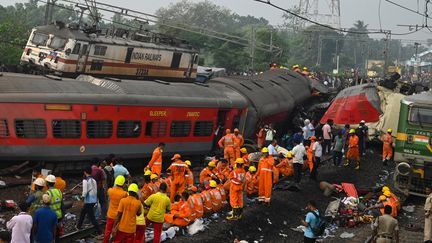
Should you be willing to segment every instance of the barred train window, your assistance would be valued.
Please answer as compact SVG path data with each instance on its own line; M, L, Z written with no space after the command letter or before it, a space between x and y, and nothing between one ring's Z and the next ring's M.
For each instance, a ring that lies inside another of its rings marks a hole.
M112 135L113 126L113 122L109 120L90 120L88 121L87 122L87 137L90 138L110 138Z
M10 133L9 132L7 120L0 120L0 138L6 138L10 136Z
M213 122L211 121L196 121L195 123L194 132L194 136L200 137L207 136L211 136L213 128Z
M16 136L20 138L45 138L47 135L47 131L45 121L42 119L36 119L32 120L28 119L22 119L20 120L15 120L15 128Z
M135 138L140 136L141 132L141 121L122 121L122 120L118 122L117 131L117 137L120 138Z
M171 123L170 136L173 137L188 137L191 129L191 121L174 121Z
M34 34L31 42L35 45L39 45L44 46L46 45L49 38L49 36L45 34L36 32Z
M53 136L55 138L80 138L81 136L81 121L79 120L53 120L52 122Z
M150 137L162 137L166 136L167 124L167 122L165 121L147 121L146 123L145 136Z
M104 56L106 54L107 46L104 46L96 45L94 51L93 55L94 54L95 55Z

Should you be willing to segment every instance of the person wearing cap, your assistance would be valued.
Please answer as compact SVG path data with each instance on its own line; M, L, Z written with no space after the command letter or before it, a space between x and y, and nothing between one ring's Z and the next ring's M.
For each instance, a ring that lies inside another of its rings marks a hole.
M303 67L303 71L301 73L303 76L308 77L309 76L309 72L307 67Z
M84 200L84 204L81 210L79 220L78 218L77 229L81 229L85 217L87 216L95 228L98 234L101 234L101 230L97 222L95 217L93 208L97 202L97 184L92 175L92 169L89 165L84 171L84 178L82 184L82 194L81 196Z
M235 160L235 149L237 145L235 143L235 135L231 133L231 131L230 129L226 129L226 135L221 138L218 142L219 147L223 149L224 149L224 158L228 160L231 164L233 164Z
M30 243L30 237L32 229L33 221L32 215L31 217L28 212L29 206L26 202L22 202L18 204L20 210L19 214L11 218L11 220L6 223L6 226L8 230L12 232L11 243Z
M371 210L372 215L376 216L380 215L384 215L385 212L384 211L385 206L389 206L392 208L391 215L391 216L396 217L397 217L398 212L397 211L396 205L384 195L380 195L378 198L378 202L376 204L369 207L364 210L367 211Z
M26 200L26 203L30 205L29 213L33 216L34 216L35 211L43 206L42 199L43 193L44 195L43 189L45 185L45 183L44 179L40 178L38 178L33 182L34 188L35 186L35 191L31 194L29 196Z
M190 205L191 209L191 220L194 220L198 218L202 218L204 214L203 201L200 193L197 193L198 191L197 187L193 186L189 188L189 192L190 196L189 195L188 201Z
M391 191L389 187L385 186L383 186L382 191L383 195L384 195L396 205L397 210L400 210L401 208L400 202L398 197L392 192Z
M216 162L213 160L208 163L207 167L204 168L200 173L199 178L200 184L204 184L205 181L207 181L207 182L213 179L216 179L217 177L215 173L214 173L216 166Z
M234 170L230 172L229 178L230 180L229 199L233 214L227 217L228 220L237 220L242 217L243 203L243 193L245 182L245 175L246 173L243 167L244 163L242 158L236 158L236 166Z
M274 159L273 157L269 155L269 150L265 147L260 151L262 152L262 156L259 161L258 165L258 169L257 173L259 186L258 194L258 198L259 202L265 203L269 204L270 202L273 184L273 173Z
M282 161L276 165L276 167L279 171L281 175L282 173L283 178L285 178L294 174L293 163L293 155L291 151L289 151L286 155L284 159L280 160Z
M234 133L235 151L235 157L236 159L241 157L240 151L241 145L242 147L244 143L244 139L243 136L239 133L239 129L237 128L234 129Z
M360 164L359 145L359 139L357 135L356 134L354 129L351 129L349 132L348 145L348 149L345 164L344 162L344 166L349 166L350 160L354 160L356 163L356 168L357 170L360 169Z
M165 147L165 143L161 142L160 142L158 146L154 149L151 160L149 162L147 167L151 168L151 172L156 174L160 177L161 176L162 166L162 154Z
M121 199L118 208L118 214L116 220L114 224L114 229L112 233L114 237L114 243L127 242L133 242L135 237L136 229L136 217L141 215L142 211L142 206L141 202L138 198L138 193L139 189L137 184L133 183L128 186L128 197Z
M189 193L187 192L183 192L181 196L180 195L176 195L176 201L172 206L172 208L169 214L165 214L165 222L181 227L184 227L190 224L192 220L191 219L191 210L189 202L188 203Z
M388 164L388 163L392 157L393 153L393 149L392 147L393 141L392 134L392 130L390 127L387 131L387 133L382 136L381 139L381 140L383 144L383 150L382 157L383 165L387 166Z
M311 172L310 177L311 179L316 181L317 180L318 168L321 162L321 158L323 153L322 142L323 144L323 138L321 137L319 137L317 142L315 142L312 148L313 157L312 158L313 164L313 168Z
M158 243L160 242L160 237L162 232L162 228L164 221L164 216L167 212L171 210L171 203L170 198L168 198L166 194L167 186L164 182L160 185L159 192L152 195L146 200L144 202L144 206L149 208L146 220L146 225L153 224L154 230L154 237L153 242Z
M243 146L240 150L241 155L240 157L244 160L244 164L245 166L249 166L250 165L249 158L249 154L246 148L244 147Z
M429 186L426 186L425 190L427 197L425 201L424 208L425 223L424 226L424 242L432 242L432 186L428 185Z
M53 175L49 175L45 178L48 188L46 192L51 198L50 208L56 213L58 220L56 236L55 241L56 243L60 242L60 232L62 232L62 228L63 228L62 224L63 214L64 216L63 197L62 192L58 189L54 187L56 181L56 177Z
M152 194L156 193L157 192L158 192L160 184L159 181L158 175L156 174L151 174L150 177L151 183L150 185L152 189Z
M191 185L192 187L194 183L194 177L193 173L191 169L191 162L190 160L186 160L185 162L189 169L189 170L186 175L185 174L187 187L188 189Z
M294 140L294 145L295 145L292 151L293 157L294 178L294 182L298 185L300 183L301 179L302 168L304 163L304 158L306 154L306 150L302 143L300 141L296 140Z
M185 186L186 182L185 179L185 175L189 173L189 169L185 162L182 161L181 158L180 154L175 154L172 158L172 163L168 169L172 173L173 177L173 181L171 186L170 189L170 198L173 203L174 197L178 192L179 196L185 190Z
M392 214L393 209L390 205L386 205L383 209L383 214L376 219L373 224L373 230L372 239L376 239L375 240L374 242L379 243L390 243L394 242L399 243L399 231L398 222L395 218L391 216Z
M218 188L218 183L214 180L210 180L209 184L210 188L209 193L211 198L212 210L214 212L218 212L222 207L223 206L222 201L222 197L219 189Z
M118 214L118 210L119 204L121 199L126 198L128 195L126 191L123 188L125 181L125 177L121 175L120 175L115 178L114 185L114 187L108 189L107 193L110 200L109 201L109 205L107 213L107 218L105 230L103 243L107 243L109 242L113 227Z
M258 192L258 179L256 175L256 172L257 170L255 166L251 166L248 168L248 172L245 175L246 185L245 190L248 197L252 196Z
M49 243L53 242L56 237L56 230L58 221L56 213L50 208L51 198L48 194L43 194L42 198L43 206L36 211L33 220L33 236L34 242L41 243Z
M356 135L357 135L359 140L358 144L359 150L359 154L360 156L365 154L366 143L368 136L368 128L365 124L365 120L361 120L358 127L355 130Z

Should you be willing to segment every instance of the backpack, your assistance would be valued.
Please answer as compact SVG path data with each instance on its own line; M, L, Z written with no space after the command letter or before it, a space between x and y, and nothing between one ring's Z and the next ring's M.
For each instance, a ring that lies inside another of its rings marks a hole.
M312 214L316 217L317 221L315 227L311 227L311 229L314 235L316 236L320 236L324 234L325 230L327 225L325 219L316 213L317 212L311 211Z

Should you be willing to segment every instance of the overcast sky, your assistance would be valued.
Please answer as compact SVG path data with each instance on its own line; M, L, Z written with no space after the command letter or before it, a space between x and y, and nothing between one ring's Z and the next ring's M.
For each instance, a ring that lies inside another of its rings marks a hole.
M379 2L381 1L381 21L382 29L389 29L396 33L402 33L409 32L408 27L398 27L397 24L412 25L422 25L424 22L424 17L400 8L389 3L385 0L341 0L341 19L342 27L350 28L356 20L362 20L373 29L380 29L378 10ZM215 4L223 6L241 15L252 15L258 17L264 17L273 25L281 24L283 20L281 11L264 4L251 0L212 0ZM180 2L179 0L98 0L111 4L149 13L154 13L158 8L167 6L171 3ZM426 29L410 35L400 36L394 36L391 38L398 39L425 40L432 37L432 32ZM415 10L423 12L425 0L392 0L392 1ZM299 0L271 0L271 2L285 8L289 8L299 3ZM18 2L24 2L27 0L0 0L0 5L9 5ZM320 11L325 12L327 4L330 0L320 0ZM198 2L198 0L190 0L194 2ZM429 8L432 9L432 3Z

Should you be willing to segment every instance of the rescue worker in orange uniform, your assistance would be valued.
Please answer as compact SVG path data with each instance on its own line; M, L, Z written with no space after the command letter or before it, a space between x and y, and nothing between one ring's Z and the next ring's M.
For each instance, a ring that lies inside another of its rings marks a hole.
M313 146L315 142L316 144L316 138L315 136L311 136L310 139L310 144L307 150L308 166L310 173L312 173L314 163L313 162Z
M382 161L383 159L383 165L385 165L386 166L392 157L393 153L392 146L393 142L392 133L392 129L388 128L387 133L382 136L381 140L383 143L383 152L382 157L383 155Z
M257 193L258 191L258 179L256 175L256 172L257 170L255 166L250 166L245 176L246 182L246 190L247 196L251 196Z
M301 73L301 70L299 65L297 64L296 64L292 66L292 71L296 72Z
M302 75L306 77L310 76L309 75L309 72L307 67L303 67Z
M292 152L289 151L286 155L286 159L285 157L276 167L279 171L281 175L282 173L283 178L290 176L291 176L294 174L293 163L293 157Z
M234 129L235 152L235 158L241 158L240 149L242 145L243 147L244 141L244 140L243 136L239 133L239 129L237 128Z
M162 179L162 183L160 184L165 183L167 186L167 191L166 193L169 198L170 194L170 188L172 184L172 176L170 171L167 171L165 174L165 179Z
M354 160L356 163L356 168L354 169L360 169L360 164L359 147L359 139L357 135L356 136L355 131L354 129L350 129L348 139L348 148L346 162L345 160L344 166L348 166L350 162L350 160Z
M218 178L223 182L227 180L230 173L230 171L231 171L226 159L223 159L218 162L218 163L215 170L216 173L215 173Z
M165 214L165 222L172 224L177 226L184 227L190 224L191 220L190 219L191 213L190 206L188 201L189 195L187 192L183 192L181 196L180 195L176 195L176 201L172 206L171 211L169 214Z
M230 199L230 204L232 208L233 214L227 217L228 220L236 220L241 219L242 215L243 203L243 193L245 185L245 175L246 173L243 167L244 162L242 158L236 158L236 168L230 173L229 178L231 182L230 187L229 193Z
M152 194L156 193L160 190L159 189L160 184L159 179L157 174L151 174L150 178L151 180L151 181L150 185L152 190Z
M149 167L150 168L152 173L156 174L160 177L161 176L162 166L162 154L165 147L165 143L162 143L162 142L154 149L151 160L149 162L147 167Z
M224 158L228 160L231 164L234 164L235 158L235 149L237 145L235 143L235 135L231 133L231 131L230 129L226 129L226 135L221 138L218 142L219 147L223 149L224 149Z
M194 177L193 173L191 169L191 162L188 160L185 161L185 162L189 169L189 172L184 176L186 176L186 180L187 188L191 187L192 185L193 187L194 181Z
M273 178L272 169L274 165L274 160L273 156L269 156L269 153L267 147L264 147L261 152L263 154L259 161L257 175L259 179L258 180L259 185L258 194L258 198L259 202L263 202L269 204L271 196L273 184Z
M379 203L376 204L365 209L365 211L373 210L372 212L374 212L374 210L379 209L380 214L383 215L384 215L384 209L386 205L388 205L392 207L392 211L391 216L395 218L397 217L398 213L398 211L395 203L394 203L385 196L384 195L380 195L378 201L379 199ZM379 215L375 215L373 216L377 216ZM375 214L377 213L372 213Z
M211 180L209 184L210 188L211 188L209 191L211 197L212 209L213 212L218 212L222 207L223 206L222 201L222 197L219 190L217 186L217 182L215 180Z
M200 174L199 178L200 184L205 185L203 184L207 181L208 182L213 179L217 179L217 177L214 171L216 167L216 165L215 161L210 161L206 167L200 172Z
M201 194L200 192L203 204L203 210L204 214L212 213L213 207L211 200L212 200L210 192L210 188L211 189L208 183L210 182L206 182L206 184L204 190L202 190Z
M147 170L144 175L144 184L142 188L141 189L141 196L140 200L143 201L145 201L148 197L154 193L153 190L151 179L151 171L149 170Z
M225 189L225 185L220 184L219 183L217 187L220 193L221 197L222 208L223 207L224 207L228 204L227 197L227 190Z
M204 214L204 210L203 201L201 195L202 194L197 193L197 188L194 186L192 186L189 190L190 195L188 199L191 209L191 220L194 220L198 218L202 218Z
M173 178L172 184L170 188L170 198L172 202L174 201L174 197L178 192L179 196L185 190L185 186L186 182L185 179L185 175L189 173L189 169L185 162L184 162L179 158L181 158L180 154L175 154L172 158L171 160L173 161L168 170L172 172Z
M248 166L250 165L249 158L248 159L249 155L247 149L244 147L240 149L241 155L241 157L244 161L244 166Z
M396 206L397 209L400 210L401 206L399 199L393 192L391 192L390 188L386 186L383 186L382 191L383 195L387 197L389 200L393 201Z

